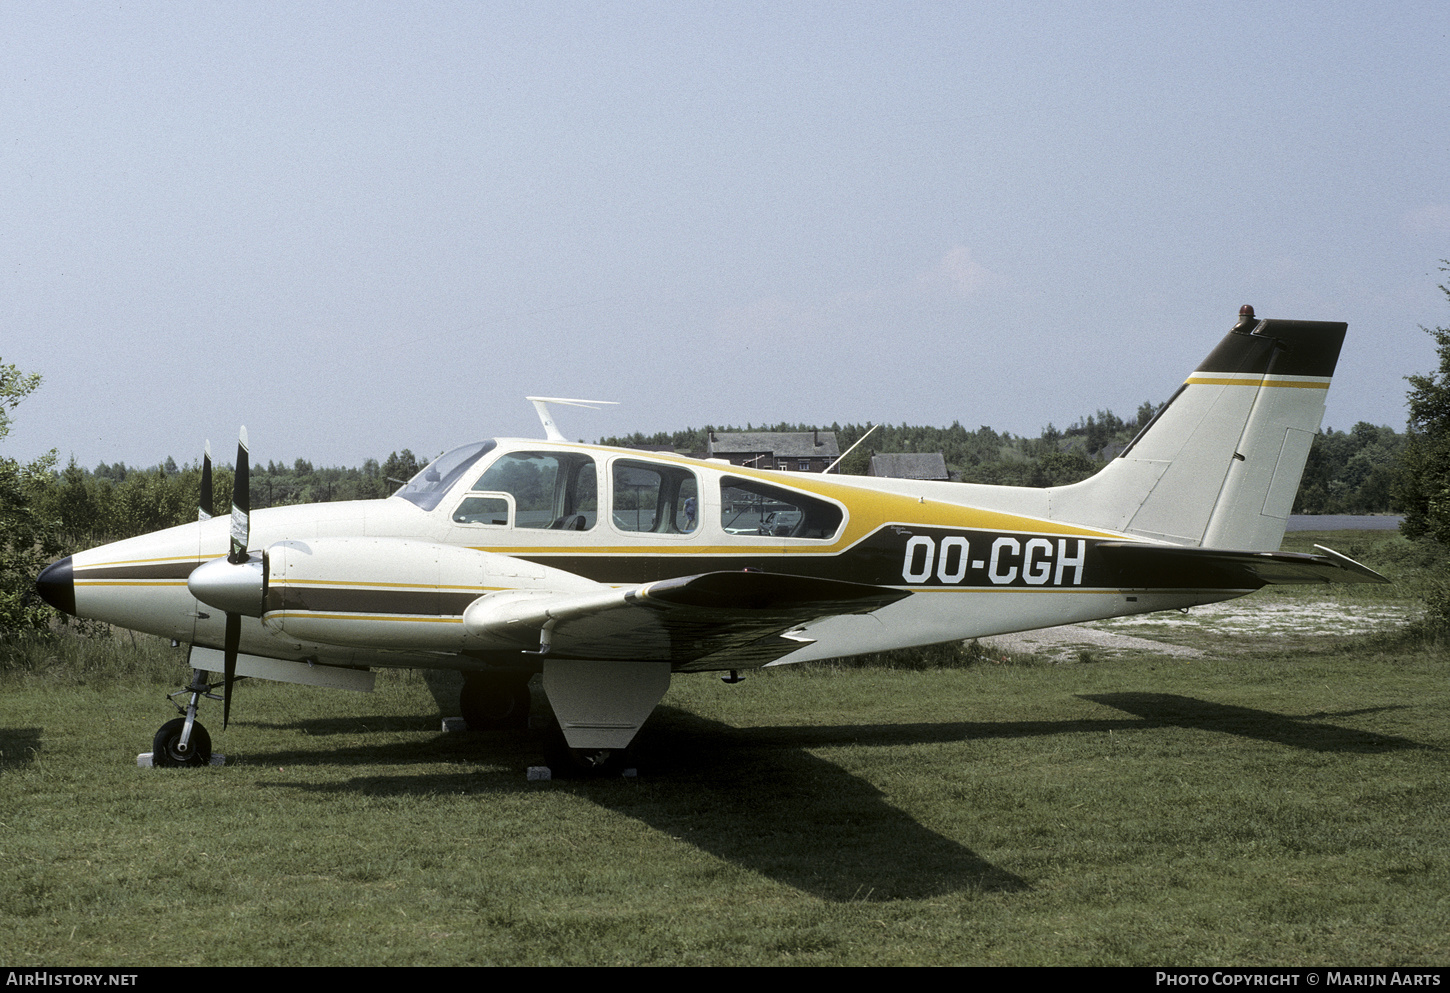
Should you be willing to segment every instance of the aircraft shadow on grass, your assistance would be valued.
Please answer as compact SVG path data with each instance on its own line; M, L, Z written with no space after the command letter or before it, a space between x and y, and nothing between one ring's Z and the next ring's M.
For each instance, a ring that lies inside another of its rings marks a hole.
M686 842L721 859L826 900L842 902L917 899L961 891L1014 891L1028 888L1026 882L955 841L924 826L888 801L879 789L806 750L822 743L818 728L775 728L757 740L756 729L738 729L667 706L659 708L641 738L649 738L640 750L647 758L637 782L618 779L557 779L543 788L567 791ZM355 791L379 795L516 792L542 788L524 781L517 764L484 772L356 777L342 784L278 783L274 785L316 792ZM324 753L274 752L250 757L259 764L418 761L424 758L417 745L401 744L359 750L327 748ZM480 743L496 738L502 750L515 750L507 734L456 735L462 753L478 758ZM832 737L834 744L849 744L864 729L851 727ZM437 747L431 747L425 760L438 761Z
M1381 752L1386 750L1435 748L1399 736L1363 731L1322 722L1320 718L1358 714L1381 708L1364 709L1336 714L1319 713L1301 716L1287 715L1264 710L1217 703L1174 694L1129 692L1125 693L1079 695L1084 699L1133 714L1142 719L1130 725L1138 728L1174 726L1225 733L1320 752Z
M1175 727L1214 731L1316 751L1372 752L1431 747L1400 737L1340 727L1321 720L1331 714L1294 716L1169 694L1119 693L1079 696L1134 715L1124 719L750 727L738 728L662 705L640 735L641 779L636 783L612 779L558 779L546 789L564 790L677 838L729 862L831 901L918 899L959 891L1014 891L1028 888L1027 882L953 840L918 823L872 785L809 750L852 745L882 747ZM274 783L314 792L354 791L380 795L486 794L540 789L521 780L520 765L544 749L563 754L562 741L549 745L549 735L487 732L356 748L276 751L250 757L259 764L296 765L437 762L443 754L476 761L485 756L501 760L489 768L462 773L354 777L343 784ZM435 718L321 719L286 726L319 737L369 730L410 732L433 728Z

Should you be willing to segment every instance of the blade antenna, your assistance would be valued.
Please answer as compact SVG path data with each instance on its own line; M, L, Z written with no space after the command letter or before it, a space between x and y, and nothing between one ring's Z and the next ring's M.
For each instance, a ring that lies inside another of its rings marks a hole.
M870 427L866 433L852 445L824 470L822 474L829 473L852 451L869 437L880 425L878 424Z
M548 408L548 404L553 403L595 409L603 405L618 405L619 402L531 396L525 398L533 403L544 427L548 441L567 442L567 438L559 431Z

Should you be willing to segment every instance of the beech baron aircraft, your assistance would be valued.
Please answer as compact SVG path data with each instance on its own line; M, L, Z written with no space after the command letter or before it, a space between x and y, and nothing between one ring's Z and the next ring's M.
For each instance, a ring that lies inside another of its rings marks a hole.
M210 738L196 718L198 701L221 685L225 722L238 675L369 690L374 667L434 668L462 672L461 710L472 729L526 725L535 673L576 760L600 766L628 745L679 672L740 671L1223 601L1276 583L1385 582L1378 574L1322 546L1317 555L1278 552L1346 329L1343 323L1260 320L1245 306L1238 322L1125 450L1085 482L1043 489L777 471L566 441L540 405L548 440L494 439L463 446L440 456L387 499L248 510L248 455L242 430L231 519L207 519L74 554L47 567L36 582L42 597L62 611L190 644L193 683L172 696L190 700L154 737L155 765L200 765L210 761Z

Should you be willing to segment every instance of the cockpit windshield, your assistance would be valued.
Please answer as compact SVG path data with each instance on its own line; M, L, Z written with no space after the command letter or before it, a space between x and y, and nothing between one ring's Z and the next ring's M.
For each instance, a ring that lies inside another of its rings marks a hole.
M455 448L440 456L418 473L393 495L412 502L427 512L433 510L452 487L481 457L496 447L494 439Z

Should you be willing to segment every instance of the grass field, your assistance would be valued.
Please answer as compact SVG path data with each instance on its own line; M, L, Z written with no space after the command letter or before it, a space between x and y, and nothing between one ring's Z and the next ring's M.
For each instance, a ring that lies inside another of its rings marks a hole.
M179 654L119 637L0 677L0 960L8 964L184 965L299 964L1441 964L1450 959L1450 694L1446 650L1414 634L1225 635L1203 625L1171 635L1211 652L1193 661L1136 651L1059 664L1021 657L932 670L814 666L763 672L734 687L709 676L679 677L640 738L638 778L528 782L524 770L547 746L547 736L442 734L437 716L452 700L415 673L384 674L371 696L262 683L240 684L226 733L210 704L205 716L228 767L197 770L136 769L134 758L169 712L162 696L183 679ZM1396 588L1291 589L1256 594L1266 608L1373 601L1405 606L1423 571L1400 546L1355 536L1369 565L1404 571Z

